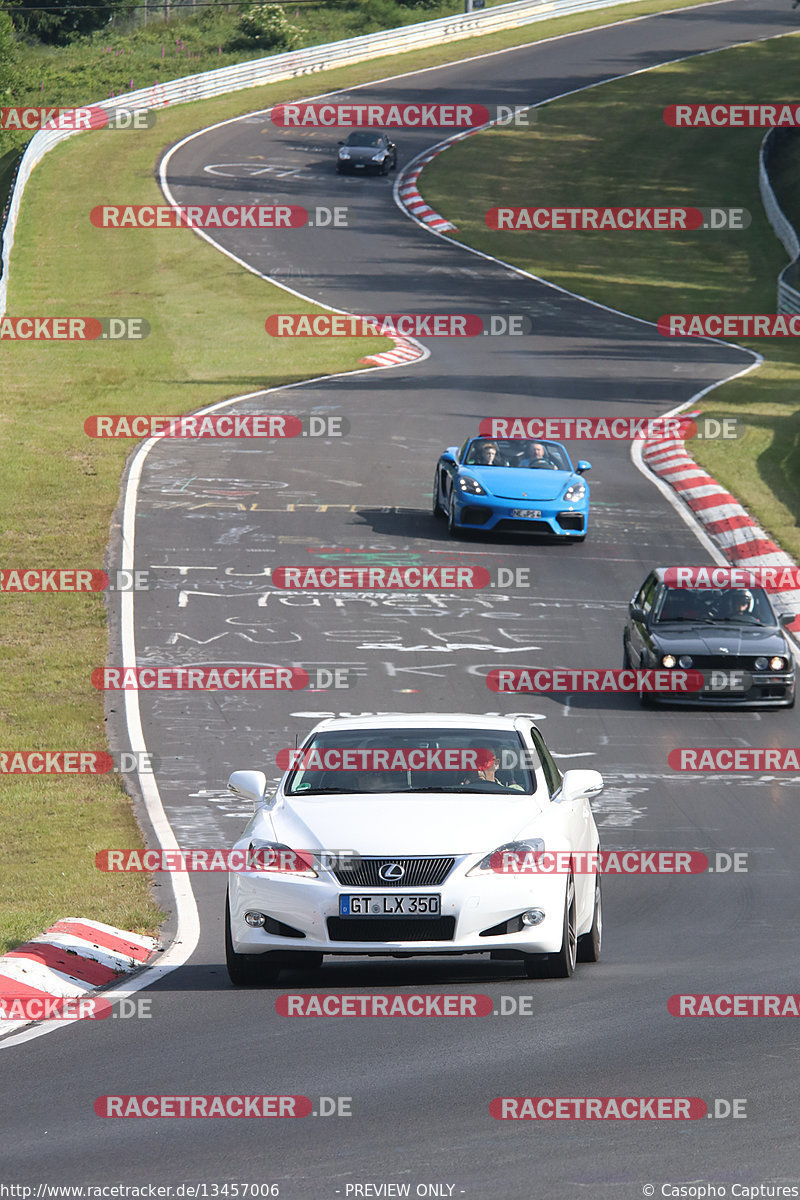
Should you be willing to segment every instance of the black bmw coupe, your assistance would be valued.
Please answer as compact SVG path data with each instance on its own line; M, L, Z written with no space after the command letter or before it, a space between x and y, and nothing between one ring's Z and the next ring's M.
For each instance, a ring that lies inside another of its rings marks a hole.
M668 586L665 580L666 567L653 569L629 605L629 614L623 634L623 663L628 668L672 669L701 671L707 682L702 692L661 693L657 698L665 703L766 707L793 707L795 702L796 674L791 642L783 626L794 620L792 615L777 616L763 588L692 588Z

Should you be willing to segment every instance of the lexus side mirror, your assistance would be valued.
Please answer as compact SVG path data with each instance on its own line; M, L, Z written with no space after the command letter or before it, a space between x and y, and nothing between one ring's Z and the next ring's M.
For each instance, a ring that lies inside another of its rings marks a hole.
M264 801L267 788L267 777L262 771L240 770L232 773L228 779L227 789L235 795L251 801L256 804L260 804Z

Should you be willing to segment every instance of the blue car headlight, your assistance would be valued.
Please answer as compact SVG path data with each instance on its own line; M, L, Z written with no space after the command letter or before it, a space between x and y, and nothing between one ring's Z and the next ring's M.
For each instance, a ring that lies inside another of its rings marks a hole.
M461 475L458 479L458 488L464 493L474 495L486 495L487 493L477 480L469 476Z
M580 481L569 486L566 490L563 497L564 501L569 502L577 502L582 500L586 494L586 485Z

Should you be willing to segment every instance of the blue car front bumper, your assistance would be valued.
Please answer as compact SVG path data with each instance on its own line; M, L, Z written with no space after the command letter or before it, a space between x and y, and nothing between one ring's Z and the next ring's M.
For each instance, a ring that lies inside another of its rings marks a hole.
M488 495L457 494L453 496L454 506L454 523L458 528L519 533L550 535L566 539L582 538L586 533L588 525L588 498L582 502L570 504L558 499L551 501L500 498ZM538 513L538 516L519 516L521 512Z

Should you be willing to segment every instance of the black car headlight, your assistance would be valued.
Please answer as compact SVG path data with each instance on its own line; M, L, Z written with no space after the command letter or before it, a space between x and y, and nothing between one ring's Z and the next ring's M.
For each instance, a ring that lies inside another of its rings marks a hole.
M673 654L668 653L662 656L661 665L666 668L670 669L675 667L677 660Z
M383 162L388 155L388 151L382 150L372 156L372 161L377 162Z
M692 667L693 663L693 659L691 655L683 655L678 658L678 663L681 668L687 669Z
M338 155L339 159L348 160L352 157L348 149L343 148L339 150Z
M780 656L773 656L769 661L770 670L779 671L785 670L787 666L787 660Z
M463 475L458 477L458 485L460 490L464 493L474 495L486 495L486 492L477 480L472 477Z

